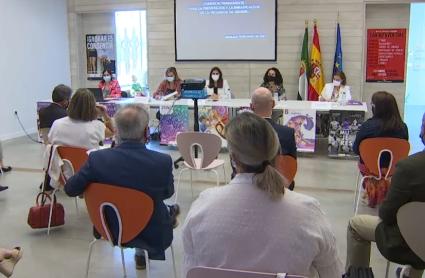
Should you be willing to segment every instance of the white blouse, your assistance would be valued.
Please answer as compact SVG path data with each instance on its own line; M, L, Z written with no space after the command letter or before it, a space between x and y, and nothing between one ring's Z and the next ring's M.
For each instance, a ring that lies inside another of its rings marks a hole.
M352 99L351 94L351 90L349 86L347 85L343 86L341 85L338 93L334 100L333 98L332 100L334 87L333 83L327 83L323 89L322 90L321 94L320 99L324 101L342 102L346 102Z
M218 93L219 99L231 99L231 92L230 87L227 81L228 80L223 80L223 88L218 88ZM209 88L209 80L206 80L206 84L207 94L210 96L214 94L214 88Z
M49 133L48 138L50 143L56 145L61 145L77 147L84 148L88 150L93 149L99 148L99 143L105 139L105 125L101 121L97 120L86 122L75 120L67 117L54 121Z
M228 185L208 189L201 193L198 199L193 203L185 221L183 228L184 266L184 277L191 268L198 266L217 267L262 272L299 274L312 277L339 278L343 272L343 267L337 253L336 240L331 227L320 207L318 201L311 197L287 190L280 201L272 201L267 193L258 189L254 183L252 174L238 174Z

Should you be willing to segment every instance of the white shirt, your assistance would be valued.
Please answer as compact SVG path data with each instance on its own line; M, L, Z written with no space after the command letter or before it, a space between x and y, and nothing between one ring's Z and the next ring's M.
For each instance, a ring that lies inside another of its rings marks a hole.
M69 117L65 117L54 121L49 133L48 138L50 143L56 145L61 145L77 147L84 148L88 150L93 149L99 148L99 143L105 139L105 125L101 121L97 120L86 122L70 119Z
M230 87L227 81L228 80L223 80L223 88L217 88L219 99L231 99L231 92ZM214 88L209 88L209 80L206 80L206 84L207 94L210 96L214 94Z
M205 190L193 204L187 216L183 229L184 265L184 276L190 268L197 266L217 267L252 271L278 273L283 272L314 277L318 274L324 278L341 278L343 271L343 266L338 257L335 237L328 222L315 199L292 191L286 190L282 200L272 201L266 192L260 190L253 182L253 174L238 174L228 185Z
M333 83L326 83L325 86L322 90L320 98L325 101L345 102L350 100L352 99L351 94L351 90L349 86L347 85L343 86L341 85L336 99L332 100L332 96L334 88L334 87Z

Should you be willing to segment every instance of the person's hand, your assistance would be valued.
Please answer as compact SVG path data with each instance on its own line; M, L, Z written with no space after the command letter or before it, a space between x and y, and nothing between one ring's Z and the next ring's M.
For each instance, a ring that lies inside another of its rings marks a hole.
M160 100L161 96L160 94L157 94L153 96L154 99L159 100Z

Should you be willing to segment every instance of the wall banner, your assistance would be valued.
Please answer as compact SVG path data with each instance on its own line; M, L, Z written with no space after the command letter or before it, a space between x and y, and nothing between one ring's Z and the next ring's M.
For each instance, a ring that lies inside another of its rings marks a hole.
M114 34L86 34L86 44L87 66L87 80L101 80L102 76L102 72L106 69L110 69L114 75L116 71L115 66L116 62L115 37Z

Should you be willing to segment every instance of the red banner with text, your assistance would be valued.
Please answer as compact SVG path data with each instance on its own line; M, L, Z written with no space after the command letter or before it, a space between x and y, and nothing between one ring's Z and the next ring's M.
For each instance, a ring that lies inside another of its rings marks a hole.
M406 37L406 29L367 29L367 50L366 73L366 82L404 82L405 70L405 59Z

